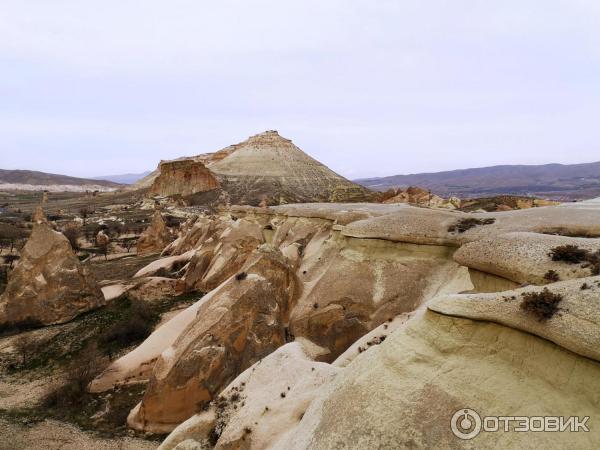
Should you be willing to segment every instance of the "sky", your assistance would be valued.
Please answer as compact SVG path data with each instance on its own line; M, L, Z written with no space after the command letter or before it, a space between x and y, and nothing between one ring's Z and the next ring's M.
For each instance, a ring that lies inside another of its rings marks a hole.
M503 164L578 163L600 161L600 3L596 0L376 0L218 0L110 0L96 1L0 0L0 169L26 169L86 177L153 170L160 160L214 151L266 130L275 129L309 154L348 178L438 171Z

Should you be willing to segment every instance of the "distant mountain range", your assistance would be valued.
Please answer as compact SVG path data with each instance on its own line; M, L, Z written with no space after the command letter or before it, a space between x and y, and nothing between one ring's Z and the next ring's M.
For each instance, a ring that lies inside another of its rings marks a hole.
M354 180L358 183L373 190L384 191L392 187L418 186L429 189L435 194L446 197L455 196L462 198L484 197L509 194L513 195L534 196L559 200L576 200L600 197L600 162L568 165L557 164L537 165L506 165L439 172L392 176Z
M94 179L87 179L55 174L26 170L4 170L0 169L0 189L11 190L46 190L58 192L59 191L74 191L97 190L103 191L110 190L115 190L123 185L110 181Z
M93 179L98 180L105 180L110 181L121 184L133 184L145 177L151 173L151 171L147 171L142 173L131 173L118 175L114 175L94 177Z

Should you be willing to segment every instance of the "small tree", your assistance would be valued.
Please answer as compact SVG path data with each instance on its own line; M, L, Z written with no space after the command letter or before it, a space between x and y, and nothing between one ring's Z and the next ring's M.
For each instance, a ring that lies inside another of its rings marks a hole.
M83 226L87 225L86 224L86 220L88 217L92 212L87 206L86 207L82 207L79 211L80 214L83 220Z
M17 255L10 254L3 256L4 261L8 264L10 269L12 269L15 261L19 260L21 258Z
M38 350L38 346L36 341L30 337L23 334L16 338L14 345L15 352L19 355L20 359L20 364L23 366L27 364L32 356L36 354Z

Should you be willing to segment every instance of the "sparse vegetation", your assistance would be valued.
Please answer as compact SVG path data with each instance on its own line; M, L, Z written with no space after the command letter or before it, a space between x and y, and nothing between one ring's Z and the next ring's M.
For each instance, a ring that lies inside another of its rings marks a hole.
M582 264L582 267L590 269L591 275L600 275L600 251L592 252L586 249L582 249L575 245L564 245L553 248L549 254L553 261L557 261L564 262L568 264Z
M241 281L246 279L248 274L245 272L241 272L237 274L235 278L236 278L237 281Z
M544 276L544 279L549 282L556 282L560 280L560 277L558 273L554 270L551 269L547 271Z
M63 232L63 233L68 240L73 250L77 252L79 249L79 239L81 236L81 231L78 227L72 226L67 226Z
M449 227L448 230L450 232L464 233L464 232L477 226L489 225L495 223L496 218L482 218L484 219L476 218L464 218Z
M549 255L553 261L558 261L565 262L569 264L578 264L587 260L589 254L589 250L582 249L574 245L562 245L564 246L559 246L552 249Z
M530 292L522 294L523 299L520 305L521 309L537 318L540 321L544 321L553 317L559 309L558 305L563 299L562 295L551 292L548 288L544 288L544 290L540 292Z
M157 312L152 310L150 306L141 301L132 300L129 312L123 319L115 323L108 328L98 337L98 341L101 346L108 351L110 357L114 351L140 342L150 335L154 325L159 319Z

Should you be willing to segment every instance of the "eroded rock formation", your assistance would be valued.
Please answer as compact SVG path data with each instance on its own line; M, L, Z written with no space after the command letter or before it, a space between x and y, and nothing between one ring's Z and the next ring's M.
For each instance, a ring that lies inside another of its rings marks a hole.
M8 286L0 299L0 324L41 324L46 325L66 322L83 312L96 308L104 304L104 298L100 289L86 266L81 264L73 252L68 240L64 235L52 230L47 224L39 222L34 225L31 236L22 251L20 261L10 275Z
M157 252L161 252L172 240L171 234L162 217L161 212L157 210L154 214L151 224L140 236L137 243L137 250L138 254L145 254Z
M551 260L551 249L561 245L575 245L595 255L597 240L570 236L598 233L600 208L576 204L571 210L557 207L476 215L398 205L347 205L313 204L263 208L235 207L213 216L200 216L164 251L170 255L153 265L159 266L182 256L187 263L178 270L186 289L210 291L206 296L157 330L136 350L117 361L95 384L99 391L133 381L150 380L143 402L131 413L129 424L139 429L165 432L185 421L165 443L164 449L209 444L218 448L352 448L453 446L456 439L449 431L449 419L458 408L477 406L484 414L500 405L510 414L550 415L562 403L582 415L600 412L596 398L597 383L586 384L589 377L597 377L600 277L590 277L590 267ZM561 300L555 315L543 321L520 306L526 294L543 294L546 287ZM286 386L272 397L261 365L269 372L278 371L277 386ZM548 375L544 369L547 363L577 368L571 380L564 369ZM557 447L547 433L534 436L536 445ZM286 367L311 367L311 374L304 374L300 391L296 372ZM505 447L523 447L520 437L503 436ZM298 345L322 349L298 359ZM543 275L550 269L567 281L554 282ZM594 441L590 436L577 436L581 448ZM492 437L480 439L483 447L493 447ZM538 395L543 397L537 412L531 407ZM540 285L514 289L523 281ZM543 234L560 231L564 236Z
M288 268L280 253L275 249L262 247L239 275L231 277L211 298L203 302L196 315L203 318L189 324L172 345L162 353L157 362L142 402L130 415L128 422L131 427L159 432L169 431L207 404L241 372L285 343L285 325L295 290L295 277Z

